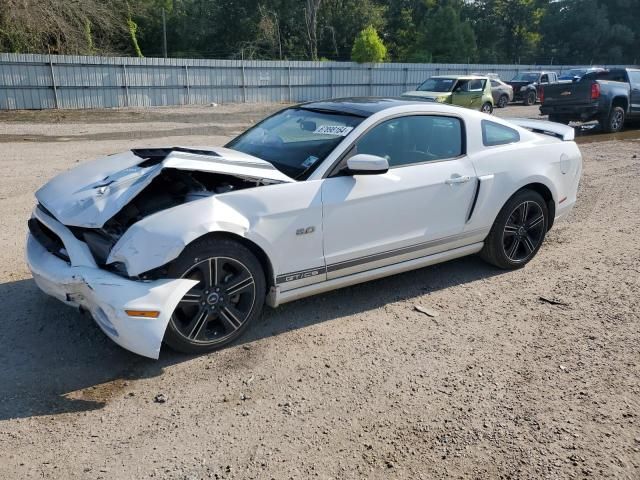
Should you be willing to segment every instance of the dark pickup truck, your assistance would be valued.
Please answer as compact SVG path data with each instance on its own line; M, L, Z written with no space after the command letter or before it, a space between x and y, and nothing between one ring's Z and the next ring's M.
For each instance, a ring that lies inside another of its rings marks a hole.
M571 121L588 121L597 120L605 132L617 132L623 129L626 120L640 119L640 69L622 68L592 72L570 83L562 83L546 86L541 93L541 113L549 116L549 120L561 123L567 124Z
M534 105L539 100L540 94L540 90L550 84L554 84L558 82L558 77L556 72L538 71L530 72L519 72L511 81L505 82L513 88L514 101L521 101L528 106Z

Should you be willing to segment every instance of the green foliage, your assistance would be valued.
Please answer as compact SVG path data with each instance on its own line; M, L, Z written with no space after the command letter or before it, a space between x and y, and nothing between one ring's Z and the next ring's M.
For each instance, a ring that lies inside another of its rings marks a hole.
M379 36L376 30L373 26L368 26L359 33L354 42L351 54L352 60L361 63L380 63L386 58L387 50Z
M370 25L377 33L377 39L388 49L383 59L391 61L411 61L505 63L582 63L607 64L640 62L640 0L185 0L0 0L0 51L33 53L44 52L78 54L93 53L102 55L119 54L161 56L163 42L162 9L166 15L168 53L171 57L306 60L319 57L335 60L350 60L355 49L357 57L367 61L382 59L378 53L359 54L368 49L354 47L354 39ZM318 6L314 39L310 36L305 11L311 5Z
M420 61L428 61L438 63L454 62L465 63L475 60L477 50L475 36L471 25L465 21L461 21L459 12L451 4L437 8L433 14L427 16L419 31L418 39L409 55L409 60Z

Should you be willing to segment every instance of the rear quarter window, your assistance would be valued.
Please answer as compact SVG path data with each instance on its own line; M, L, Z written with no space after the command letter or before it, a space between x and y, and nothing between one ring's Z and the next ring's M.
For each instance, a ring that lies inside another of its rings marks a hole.
M483 142L484 146L494 146L519 142L520 138L518 131L509 127L487 120L482 120L481 125Z

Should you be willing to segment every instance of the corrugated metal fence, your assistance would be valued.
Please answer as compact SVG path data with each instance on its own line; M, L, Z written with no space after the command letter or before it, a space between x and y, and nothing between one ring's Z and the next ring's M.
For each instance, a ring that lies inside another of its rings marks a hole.
M557 71L567 70L571 66L452 64L361 64L344 62L254 61L67 56L20 54L0 54L0 110L58 108L67 109L198 104L256 102L297 102L344 96L394 96L414 88L429 76L439 74L498 73L502 79L509 79L520 71L547 69Z

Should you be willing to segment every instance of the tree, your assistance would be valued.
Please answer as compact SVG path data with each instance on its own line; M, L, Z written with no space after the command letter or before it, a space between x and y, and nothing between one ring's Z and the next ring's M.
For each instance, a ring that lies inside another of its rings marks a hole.
M382 41L378 35L376 30L372 26L368 26L359 33L354 42L351 56L352 60L361 63L380 63L386 58L387 50Z
M470 24L460 19L460 11L452 4L437 8L433 14L428 14L420 29L418 38L409 55L409 60L418 61L427 61L440 63L447 62L457 62L464 63L475 60L477 50L474 32Z
M308 42L310 59L313 61L318 61L318 52L317 45L318 47L317 33L318 13L321 4L321 0L306 0L305 15L305 19L307 30Z

